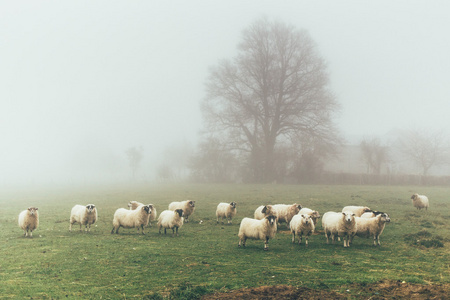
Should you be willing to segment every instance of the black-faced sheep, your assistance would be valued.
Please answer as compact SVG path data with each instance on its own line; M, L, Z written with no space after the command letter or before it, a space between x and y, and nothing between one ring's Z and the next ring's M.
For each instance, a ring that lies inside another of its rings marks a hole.
M113 228L111 232L112 233L116 232L117 235L120 227L127 228L137 228L138 234L141 227L142 231L142 234L145 234L144 229L147 226L149 218L149 214L151 213L151 208L147 205L139 205L136 210L129 210L122 208L117 209L114 215L113 224Z
M310 235L314 232L315 228L315 226L312 217L308 214L296 214L291 220L290 224L290 228L292 235L292 243L295 243L295 236L297 233L299 241L299 246L301 243L303 234L305 237L305 245L308 246L308 239Z
M245 247L246 239L251 239L264 240L264 250L268 250L269 239L275 237L277 229L277 217L270 215L260 220L250 218L246 218L242 219L240 226L238 235L239 239L238 247Z
M216 210L217 223L219 223L219 217L222 221L222 225L224 223L223 219L226 219L228 224L232 224L232 219L236 214L237 210L236 209L236 202L233 202L229 203L219 203Z
M94 204L89 204L85 206L81 205L76 205L72 208L71 212L70 221L69 231L72 231L72 225L77 222L80 224L80 231L82 231L82 227L84 224L85 228L85 231L90 231L90 229L91 225L95 223L97 219L97 210Z
M183 218L184 213L182 209L177 209L173 211L169 210L167 210L163 211L159 216L157 225L159 229L159 234L161 234L161 229L164 228L164 232L166 235L166 229L172 229L173 231L173 236L174 236L176 232L176 236L178 236L178 229L182 227L183 223L184 223Z
M174 211L177 209L181 209L183 210L184 218L184 222L189 222L188 217L193 214L195 209L195 201L191 200L186 200L184 201L178 202L174 202L170 203L168 209Z
M413 205L416 209L420 210L424 208L427 210L429 206L429 201L427 196L423 195L413 194L411 197Z
M379 238L384 229L387 222L390 222L390 219L387 213L379 212L372 212L376 215L373 217L355 217L357 227L356 236L369 238L369 237L373 236L373 240L374 246L381 245Z
M334 244L335 236L343 237L344 241L344 247L350 247L350 240L356 233L357 227L355 218L355 214L352 212L326 212L322 218L322 223L327 241L328 245L330 235Z
M32 237L32 231L36 229L39 225L39 217L38 208L36 207L29 207L28 209L23 211L19 214L18 221L19 226L23 231L24 229L24 236L28 236L28 232L29 233L29 237Z
M157 219L157 211L154 205L153 204L149 204L147 205L151 208L151 212L149 215L149 221L148 225L151 226L151 222ZM134 210L139 206L145 204L135 201L130 201L128 204L128 208L129 206L130 210Z

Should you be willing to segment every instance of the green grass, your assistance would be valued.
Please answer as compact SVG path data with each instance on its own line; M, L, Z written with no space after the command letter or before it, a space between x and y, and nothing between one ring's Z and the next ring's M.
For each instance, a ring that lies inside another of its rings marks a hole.
M0 298L124 298L160 299L170 296L174 299L192 299L209 292L267 285L284 284L321 289L345 290L346 285L353 283L367 284L385 279L421 283L450 283L449 264L450 259L448 223L450 219L450 187L421 187L419 192L428 195L431 208L427 211L415 211L409 198L418 189L411 187L358 186L248 185L182 185L118 186L111 188L57 189L32 192L12 191L0 193L0 282ZM348 250L340 243L326 246L320 222L316 229L321 233L311 236L308 248L291 244L291 236L283 224L275 239L270 241L269 251L263 251L263 241L248 240L246 249L237 248L239 223L243 217L252 216L255 208L262 204L295 203L318 210L322 214L327 211L340 211L344 205L363 205L389 213L391 220L381 237L381 247L373 247L371 239L356 239ZM111 234L113 212L131 200L155 204L159 214L172 201L180 201L187 199L196 200L196 209L191 222L181 228L178 237L159 235L155 225L147 230L147 235L138 235L134 229L121 229L119 235ZM98 207L99 221L89 234L68 231L70 211L73 205L93 203ZM29 206L39 206L40 224L32 239L24 237L16 222L19 212ZM216 225L215 210L218 202L238 202L238 213L232 225Z

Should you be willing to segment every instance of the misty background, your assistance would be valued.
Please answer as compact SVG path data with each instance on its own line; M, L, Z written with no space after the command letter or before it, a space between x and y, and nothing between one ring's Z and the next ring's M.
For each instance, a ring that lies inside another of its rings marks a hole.
M364 165L356 151L362 140L372 141L377 138L383 146L410 131L435 132L444 140L449 133L450 66L449 3L445 1L281 1L173 1L167 2L131 1L0 1L0 185L28 185L118 182L132 179L147 182L163 179L188 178L189 172L184 166L190 155L196 151L204 125L200 105L205 96L205 85L210 68L222 60L234 57L244 29L263 16L307 31L316 44L319 54L327 63L331 89L341 107L334 120L346 145L353 145L353 154L346 151L334 163L336 172L351 172L353 165ZM130 164L130 149L141 156L134 176ZM428 174L450 175L448 163ZM421 174L420 168L411 167L407 173Z

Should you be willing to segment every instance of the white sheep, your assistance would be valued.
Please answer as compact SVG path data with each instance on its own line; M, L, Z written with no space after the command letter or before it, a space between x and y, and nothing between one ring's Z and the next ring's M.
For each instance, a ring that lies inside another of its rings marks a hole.
M239 233L238 232L239 242L238 247L245 247L246 239L251 239L264 240L264 250L268 250L268 244L270 238L274 238L277 230L277 219L274 215L270 215L260 220L249 218L243 218L240 224Z
M414 207L420 210L424 208L427 210L429 206L429 201L427 196L423 195L419 195L416 193L411 196L412 202Z
M313 220L314 224L315 225L316 225L319 218L321 217L319 212L318 211L303 207L299 212L298 214L300 215L302 214L306 214L310 215L312 220Z
M327 241L327 245L329 243L329 239L330 235L334 244L335 236L343 237L344 241L344 247L349 247L351 238L355 235L357 228L355 217L355 214L352 212L326 212L322 218L322 223Z
M157 219L157 211L154 205L153 204L149 204L147 205L151 208L151 212L149 215L149 221L148 225L151 226L151 222ZM128 204L128 206L130 210L134 210L139 206L145 204L135 201L130 201Z
M97 219L97 210L94 204L89 204L85 206L81 205L76 205L72 208L71 212L70 221L69 231L72 231L72 225L77 222L80 224L80 231L82 231L82 225L85 225L85 231L90 231L90 229L91 225L95 223Z
M174 211L177 209L182 209L183 211L184 216L184 220L186 223L190 221L188 219L190 215L192 215L195 209L195 201L190 200L186 200L184 201L178 202L174 202L170 203L168 209Z
M271 215L277 217L277 213L273 207L272 205L261 205L255 210L254 214L254 218L258 220L260 220L266 217Z
M290 222L293 217L294 216L298 214L302 207L301 205L294 203L296 204L285 205L287 204L279 204L273 205L273 207L276 212L278 223L285 222L286 222L287 226L289 227Z
M147 225L149 220L149 215L151 212L151 208L147 205L140 205L134 210L129 210L122 208L117 209L114 215L113 224L113 228L111 232L112 233L116 232L117 235L120 227L127 228L137 228L137 232L139 233L139 228L143 229L142 230L142 234L145 234L144 229Z
M23 231L24 229L24 236L28 236L28 231L29 233L29 237L32 237L32 231L36 229L38 229L37 228L39 224L39 219L38 208L36 207L29 207L28 209L21 212L18 217L18 222L19 226Z
M387 213L379 212L374 212L375 217L355 217L357 227L356 236L369 238L369 237L373 236L374 246L381 245L379 238L384 229L387 222L390 222L390 219Z
M305 245L308 246L308 239L310 235L314 232L315 228L314 222L312 218L309 214L296 214L291 220L290 224L290 228L292 235L292 243L295 243L295 236L296 232L299 238L299 246L301 243L303 234L305 237Z
M356 217L361 217L362 214L366 212L370 212L371 210L369 207L365 206L345 206L342 210L342 212L349 211L354 213Z
M184 213L182 209L177 209L173 211L171 210L164 210L159 216L157 225L159 229L159 234L161 234L161 229L164 228L164 232L166 235L166 229L172 229L173 231L173 236L176 234L178 237L178 229L181 228L184 222L183 217Z
M216 210L217 223L219 223L219 219L220 217L222 221L222 225L224 223L223 219L226 219L228 224L232 224L232 219L236 214L237 210L236 209L236 202L232 202L230 203L219 203Z

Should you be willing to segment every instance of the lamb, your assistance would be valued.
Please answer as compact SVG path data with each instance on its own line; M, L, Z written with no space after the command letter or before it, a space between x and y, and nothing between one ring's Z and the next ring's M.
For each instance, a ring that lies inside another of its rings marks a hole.
M268 247L269 239L274 238L277 230L277 219L274 215L270 215L260 220L250 218L246 218L242 219L240 226L238 235L239 239L238 247L245 247L246 239L251 239L264 240L264 250L267 251Z
M315 225L316 225L318 220L320 217L320 213L317 211L307 208L303 207L299 212L298 214L300 215L302 214L306 214L310 215L312 220L313 220L314 224Z
M159 229L159 234L161 234L161 229L164 228L164 232L166 235L166 229L172 229L173 231L173 235L174 237L176 231L176 236L178 236L178 229L182 227L183 223L184 223L183 216L184 213L182 209L177 209L173 211L171 210L164 210L159 216L157 225Z
M295 236L296 232L299 237L299 244L300 246L302 240L302 236L305 235L305 245L308 246L308 239L310 235L314 232L315 228L314 222L312 217L308 214L296 214L291 220L290 224L290 228L292 235L292 243L295 243Z
M366 217L357 217L355 218L357 226L356 236L369 238L367 237L373 236L374 246L381 245L379 238L385 227L385 223L390 222L390 219L387 213L379 212L374 212L375 216L370 218Z
M236 202L232 202L230 203L219 203L216 210L217 223L219 223L219 218L223 219L222 220L222 224L224 223L223 220L224 218L227 219L227 223L230 224L232 223L232 219L236 214Z
M137 232L139 233L139 228L143 229L142 230L142 234L145 234L144 229L147 225L149 221L149 215L151 212L151 208L147 205L140 205L134 210L129 210L122 208L117 209L114 215L113 223L113 227L111 233L114 233L115 230L117 235L120 227L129 228L137 228Z
M147 205L151 208L151 212L149 215L149 226L151 226L151 221L152 221L156 220L157 214L157 212L155 207L153 204L149 204ZM139 205L143 205L145 204L135 201L131 201L128 204L128 208L129 206L130 210L135 210Z
M365 206L345 206L342 210L342 212L349 211L354 213L356 217L361 217L362 214L366 212L370 212L371 210L369 207Z
M186 223L190 221L188 219L190 215L192 215L195 209L195 201L189 200L184 200L186 201L178 202L174 202L170 203L168 209L174 211L177 209L182 209L184 214L184 220Z
M36 207L30 207L26 210L22 211L19 215L18 220L18 224L21 229L24 230L24 236L27 237L29 231L29 237L32 238L32 231L36 229L38 229L37 228L39 224L39 219L38 208Z
M329 242L330 235L334 244L335 235L344 237L344 247L349 247L351 238L355 235L357 230L357 226L355 218L355 213L347 211L345 212L328 212L323 215L322 220L322 225L324 229L325 235L327 239L327 245Z
M271 215L277 217L277 213L275 209L274 209L272 205L262 205L257 208L254 213L254 218L258 220L264 219L267 216Z
M72 229L72 225L77 222L80 224L80 231L82 231L82 225L85 225L85 232L89 231L90 233L90 229L91 225L95 223L98 217L97 214L97 210L94 204L89 204L85 206L81 205L75 205L72 209L71 211L70 222L69 230L71 233Z
M424 208L427 210L429 206L429 201L427 196L423 195L419 195L416 193L411 196L412 202L414 207L420 210Z
M277 213L278 221L279 223L284 222L286 222L288 227L292 218L297 214L298 214L302 207L302 206L295 203L295 204L290 205L280 204L273 205L273 207Z

